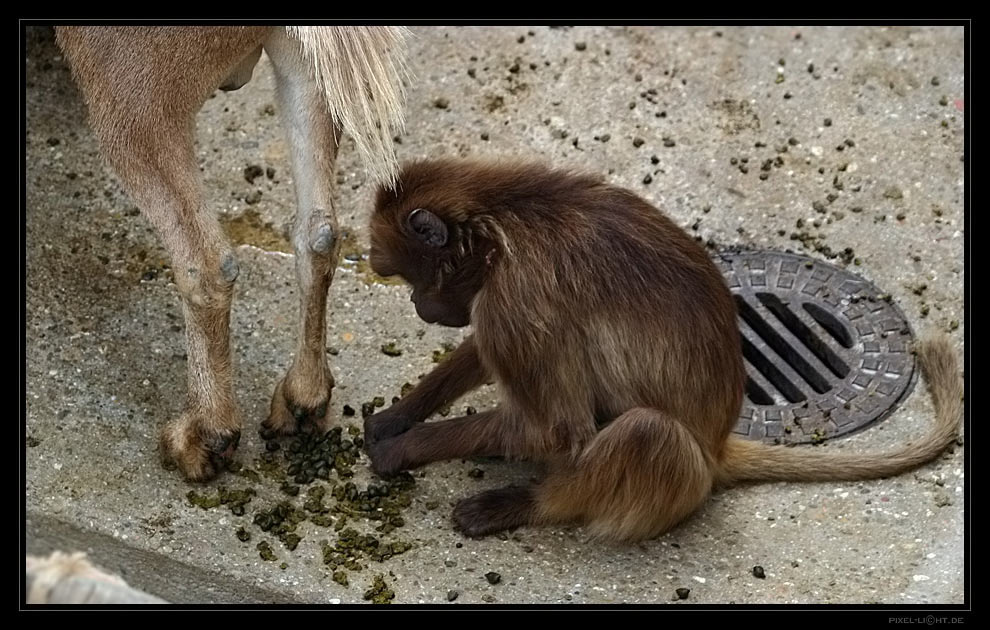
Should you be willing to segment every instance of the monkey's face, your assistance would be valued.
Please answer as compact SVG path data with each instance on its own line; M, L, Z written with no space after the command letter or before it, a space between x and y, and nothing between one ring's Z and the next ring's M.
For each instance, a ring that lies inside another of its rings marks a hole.
M411 297L419 317L428 323L437 323L445 326L458 327L469 325L471 305L481 283L482 271L460 241L460 231L456 225L449 225L437 214L425 208L416 208L408 212L399 212L385 216L377 214L372 222L370 265L376 273L385 277L399 275L412 286Z

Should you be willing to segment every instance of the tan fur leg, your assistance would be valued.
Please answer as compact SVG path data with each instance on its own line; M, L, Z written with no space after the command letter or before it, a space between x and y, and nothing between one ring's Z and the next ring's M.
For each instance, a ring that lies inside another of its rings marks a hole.
M233 392L229 334L229 311L238 265L215 217L204 205L199 170L194 151L194 118L206 98L267 35L268 28L234 27L61 27L56 34L89 107L91 121L104 153L130 195L155 227L172 259L176 285L182 298L188 350L188 391L184 412L162 430L160 439L163 458L176 463L188 480L209 480L237 446L241 430Z
M170 140L159 145L161 153L168 156L157 169L140 172L140 185L135 185L135 163L131 163L127 171L119 169L135 200L158 230L170 255L185 318L188 361L188 392L184 413L163 428L160 437L162 454L166 462L174 462L189 480L205 480L214 476L236 448L240 435L240 420L235 403L229 334L229 318L234 282L238 274L238 265L214 215L204 207L198 188L198 170L193 153L191 128L183 134L179 129L168 135Z
M340 251L339 227L333 202L334 167L340 133L327 109L325 99L312 76L311 64L304 59L299 41L287 37L283 31L276 31L265 43L265 49L273 63L281 112L292 151L291 158L297 201L293 238L301 305L300 330L294 360L285 377L277 384L271 403L270 415L261 427L263 436L294 434L300 429L326 431L332 420L329 402L334 380L326 358L326 300Z

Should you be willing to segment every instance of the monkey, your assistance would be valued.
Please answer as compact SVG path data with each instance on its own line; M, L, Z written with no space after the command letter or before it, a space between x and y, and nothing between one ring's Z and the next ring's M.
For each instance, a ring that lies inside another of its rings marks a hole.
M374 472L384 476L440 460L488 456L537 460L546 464L546 476L537 483L494 489L458 501L453 511L454 526L468 536L477 537L525 525L584 524L596 538L620 541L646 540L668 531L699 508L714 490L745 481L819 481L872 479L896 475L933 459L956 438L964 390L953 350L944 336L921 341L916 352L934 401L936 419L931 434L885 454L826 454L750 441L731 434L741 409L746 378L736 307L725 280L705 250L667 216L637 195L593 176L537 164L438 160L413 162L403 167L396 190L379 189L370 223L372 269L381 276L401 276L410 286L417 315L428 323L473 329L459 347L398 402L365 420L366 447ZM490 380L497 384L499 404L493 409L445 421L423 422L434 411Z

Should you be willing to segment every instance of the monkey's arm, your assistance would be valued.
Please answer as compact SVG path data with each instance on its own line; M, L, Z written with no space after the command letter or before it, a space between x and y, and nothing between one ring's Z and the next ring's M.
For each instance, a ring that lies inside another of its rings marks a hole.
M369 444L404 433L417 423L421 422L442 406L455 400L469 391L481 385L488 379L489 375L480 360L472 334L445 360L419 382L411 392L387 409L366 419L364 425L365 439Z
M468 457L505 455L504 437L500 428L504 428L501 408L444 421L416 424L400 435L369 444L366 449L372 460L372 468L378 475L387 475L421 466L436 461Z

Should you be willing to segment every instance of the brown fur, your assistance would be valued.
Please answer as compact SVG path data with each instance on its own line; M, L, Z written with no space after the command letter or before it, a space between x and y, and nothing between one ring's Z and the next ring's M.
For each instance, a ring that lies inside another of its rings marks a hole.
M293 238L302 303L299 343L292 367L276 388L265 431L286 434L308 426L326 429L330 419L327 410L333 380L324 353L326 295L340 248L332 187L334 165L342 122L346 122L372 172L385 182L393 182L396 169L391 141L393 131L401 122L401 29L378 27L115 27L58 27L56 34L88 107L90 120L103 152L130 195L157 230L170 254L185 318L189 362L186 410L160 432L162 457L175 462L189 480L212 478L237 446L241 427L234 395L228 322L238 264L213 212L205 206L200 173L194 151L194 117L206 99L216 88L235 89L247 82L263 48L274 66L280 106L292 150L292 167L298 202Z
M413 286L417 311L448 325L464 325L466 312L475 332L406 397L366 422L366 436L374 470L386 474L443 459L488 455L533 458L549 463L549 474L539 485L490 491L461 501L453 512L456 524L471 536L526 524L584 522L596 536L624 540L648 538L666 531L697 509L717 484L760 479L866 479L899 473L934 458L954 437L961 409L962 387L951 349L944 340L921 344L919 359L935 398L937 420L934 434L892 454L864 456L828 455L743 441L729 436L738 418L746 379L733 299L722 277L704 250L665 216L637 196L593 178L538 166L441 161L413 163L402 170L398 192L381 190L372 220L372 266L381 274L400 274ZM499 386L500 405L493 410L448 421L423 423L427 415L493 376Z

